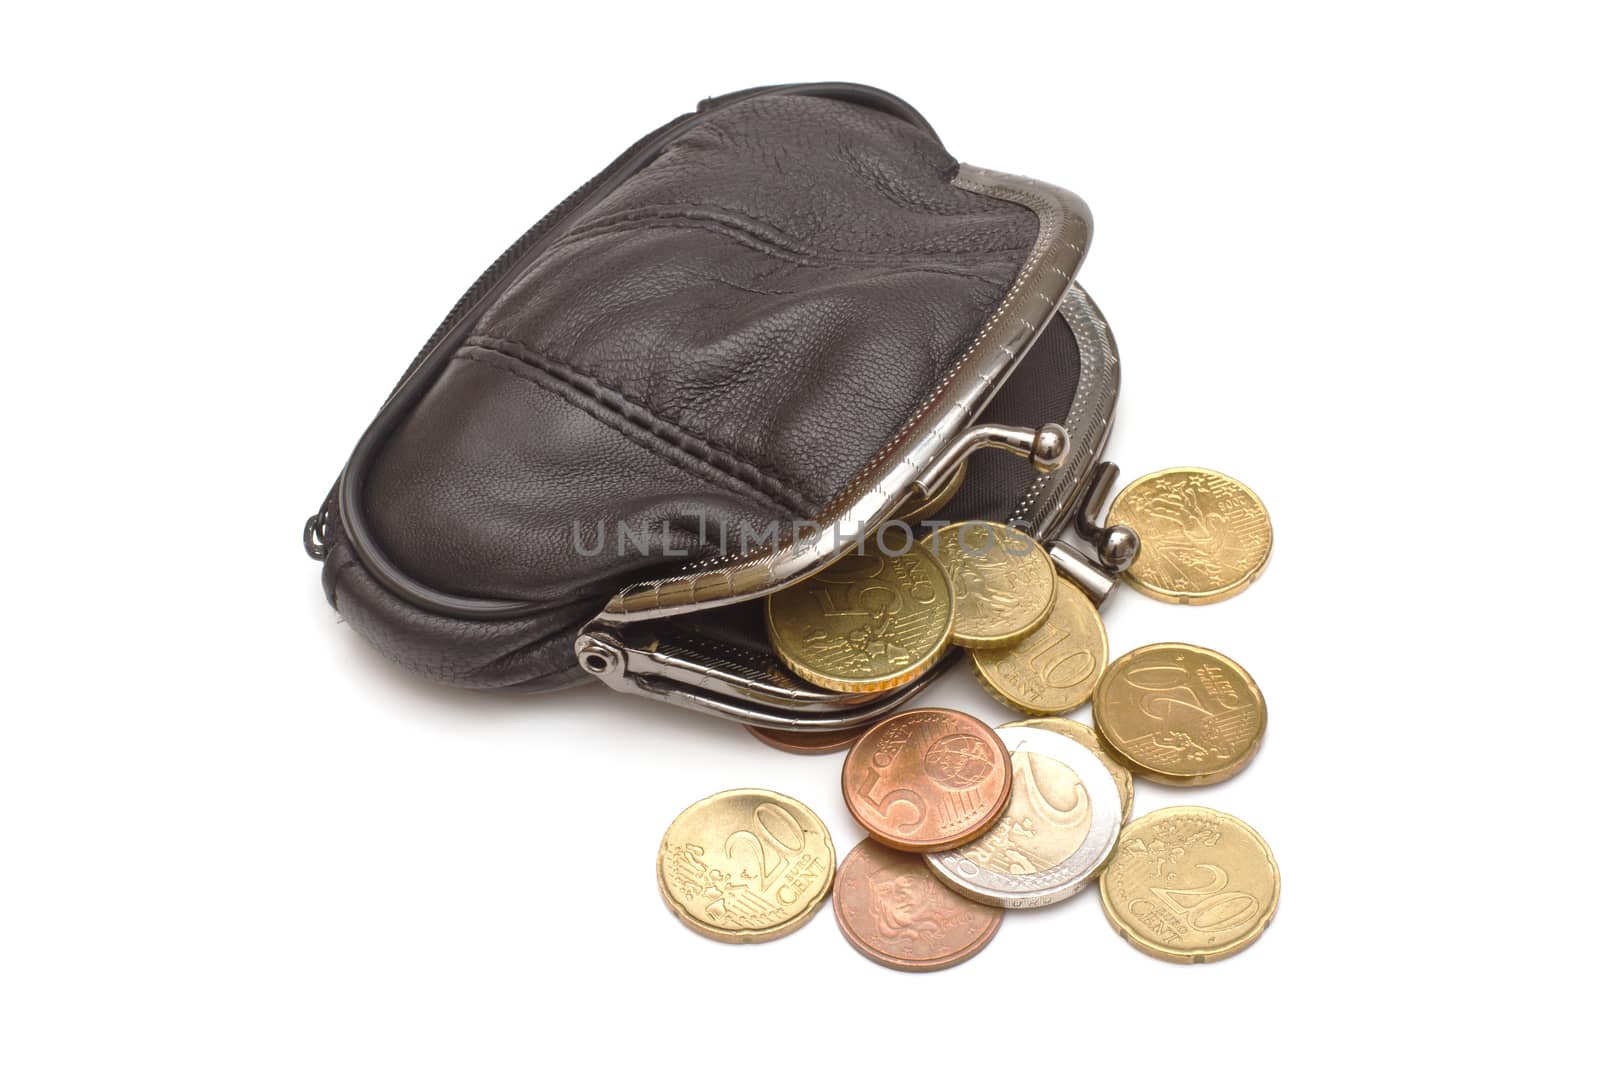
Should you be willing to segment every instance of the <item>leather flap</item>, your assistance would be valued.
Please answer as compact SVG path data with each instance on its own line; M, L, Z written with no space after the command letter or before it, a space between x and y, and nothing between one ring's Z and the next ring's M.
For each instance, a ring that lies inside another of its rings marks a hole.
M789 94L745 99L706 116L564 229L501 290L378 450L364 474L363 510L370 536L395 568L422 585L457 597L519 602L530 612L587 601L617 617L649 617L762 594L832 558L832 547L800 549L791 531L821 525L844 537L884 516L943 441L964 427L1003 381L1062 295L1088 239L1087 214L1075 199L1049 186L957 165L928 131L892 114L838 99ZM772 531L769 539L733 562L717 562L719 552Z

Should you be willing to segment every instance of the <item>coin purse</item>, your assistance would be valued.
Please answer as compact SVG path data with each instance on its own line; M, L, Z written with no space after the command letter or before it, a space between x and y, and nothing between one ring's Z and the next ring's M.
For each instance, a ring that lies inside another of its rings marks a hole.
M1093 522L1115 470L1101 460L1119 386L1116 346L1095 304L1073 281L1091 234L1089 211L1074 194L1041 182L957 163L915 109L881 90L840 82L758 88L710 100L644 137L517 240L457 302L364 433L304 535L330 603L387 658L439 681L474 688L547 690L587 679L753 725L799 730L838 729L870 720L917 693L937 671L879 694L823 691L790 675L767 648L760 602L905 517L1009 521L1046 543L1057 566L1099 600L1115 578L1097 553L1105 532Z

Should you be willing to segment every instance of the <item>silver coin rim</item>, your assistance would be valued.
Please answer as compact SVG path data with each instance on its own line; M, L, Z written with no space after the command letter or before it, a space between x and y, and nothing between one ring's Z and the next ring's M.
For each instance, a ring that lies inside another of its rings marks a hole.
M978 878L967 877L957 869L964 847L924 855L933 874L949 887L976 901L1006 908L1030 908L1052 904L1074 895L1098 874L1113 852L1122 824L1121 796L1109 771L1091 749L1072 738L1035 727L1019 726L997 732L1011 755L1027 744L1030 750L1068 766L1083 782L1092 805L1091 829L1077 850L1056 866L1030 877L1049 883L1043 887L1016 889L1015 877L979 869Z

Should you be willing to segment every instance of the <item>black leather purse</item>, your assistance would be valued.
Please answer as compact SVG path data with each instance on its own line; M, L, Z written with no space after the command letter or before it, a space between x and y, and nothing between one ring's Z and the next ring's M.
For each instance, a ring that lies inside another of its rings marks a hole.
M898 516L1011 521L1046 543L1061 569L1100 600L1115 579L1095 517L1115 470L1101 462L1119 384L1115 344L1098 309L1073 280L1090 239L1090 214L1077 196L1048 184L956 163L923 118L899 98L859 84L821 83L752 89L710 100L641 139L514 243L455 304L362 437L304 536L331 604L388 658L440 681L476 688L552 689L588 678L742 722L794 730L837 729L877 717L926 686L933 673L885 694L842 694L816 688L786 672L768 650L758 605L767 594L814 573Z

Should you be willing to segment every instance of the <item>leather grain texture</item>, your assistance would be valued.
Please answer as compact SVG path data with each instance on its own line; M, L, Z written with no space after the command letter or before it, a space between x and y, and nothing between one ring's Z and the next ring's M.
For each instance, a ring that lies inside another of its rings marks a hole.
M811 518L910 417L1000 300L1035 238L1036 221L1028 209L950 187L955 161L930 137L896 118L845 102L780 96L739 103L691 132L604 201L508 288L371 469L366 505L377 533L394 563L437 589L550 604L616 590L626 575L659 567L663 558L620 558L609 548L590 558L577 553L573 532L670 522L681 547L703 553L699 515L717 527Z
M372 533L395 566L431 587L465 596L525 600L537 608L524 618L487 621L448 620L404 603L373 580L331 523L323 583L339 612L391 659L443 681L466 686L544 688L578 679L570 645L577 631L621 585L718 554L730 534L817 515L930 395L1005 294L1036 237L1038 221L1028 208L952 186L956 163L930 134L891 114L840 100L784 94L727 105L684 135L577 220L506 288L377 453L366 473L363 512ZM653 532L650 545L619 544L618 527Z

